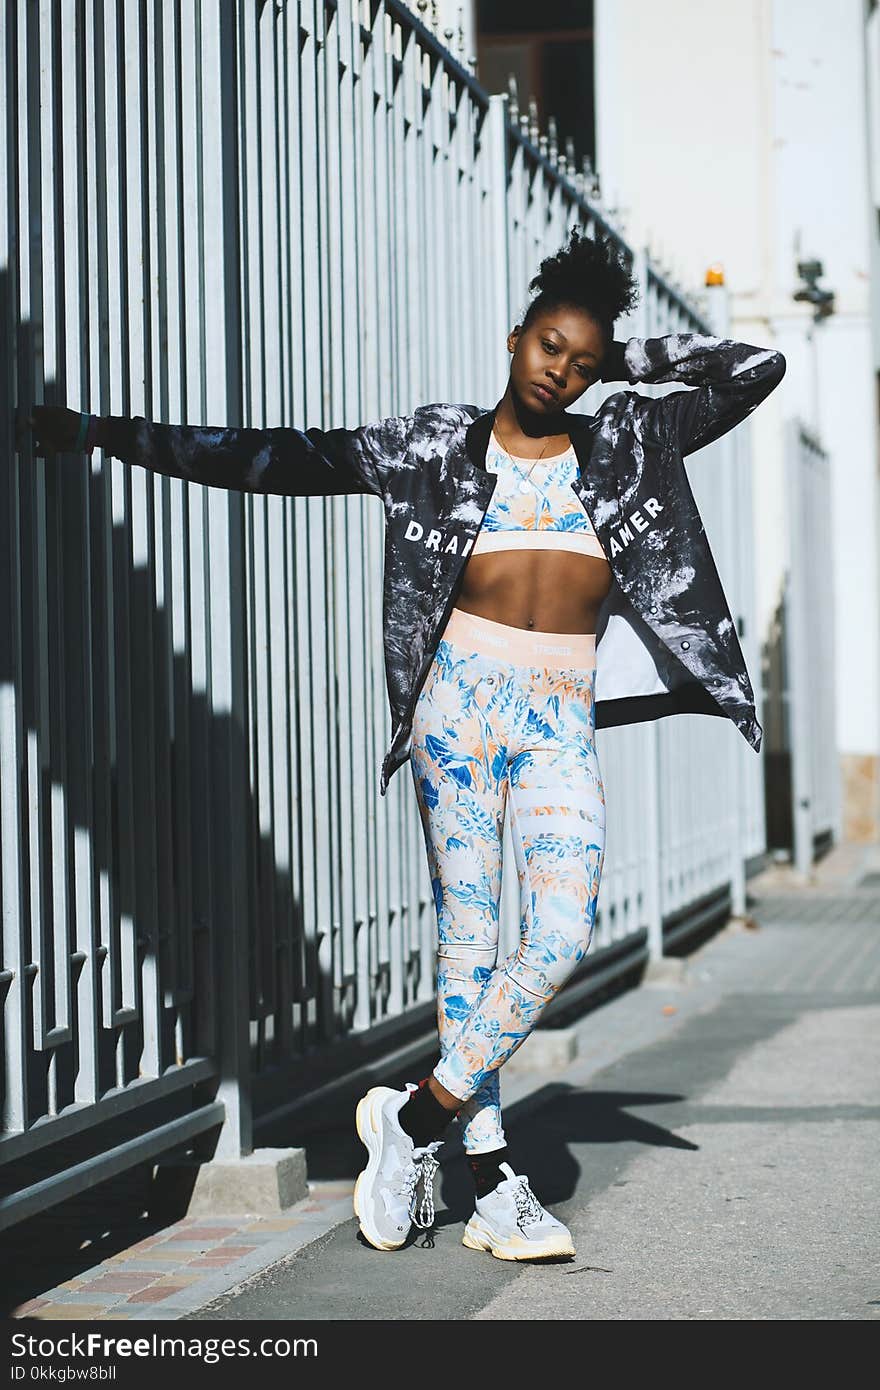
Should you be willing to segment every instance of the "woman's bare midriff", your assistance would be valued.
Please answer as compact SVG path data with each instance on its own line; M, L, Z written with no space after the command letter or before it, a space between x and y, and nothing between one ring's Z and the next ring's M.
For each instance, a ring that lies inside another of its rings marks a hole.
M456 606L490 620L524 629L557 633L595 633L599 610L613 582L610 567L605 559L574 552L520 549L473 555L466 564Z

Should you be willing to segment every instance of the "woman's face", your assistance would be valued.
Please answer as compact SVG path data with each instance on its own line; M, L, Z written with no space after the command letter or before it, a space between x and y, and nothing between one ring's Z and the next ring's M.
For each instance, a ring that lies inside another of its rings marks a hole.
M605 335L599 324L584 310L566 306L558 306L538 314L524 332L519 325L508 336L508 350L513 353L510 376L512 386L523 405L536 414L555 414L571 405L597 380L602 360L607 348Z

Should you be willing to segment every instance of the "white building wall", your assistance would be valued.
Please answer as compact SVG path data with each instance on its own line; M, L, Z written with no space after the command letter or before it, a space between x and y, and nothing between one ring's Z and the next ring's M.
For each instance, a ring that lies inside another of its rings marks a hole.
M880 5L876 5L870 13L866 26L865 75L868 104L868 147L871 199L873 206L872 265L871 281L872 299L872 319L874 331L874 361L876 370L880 373Z
M597 161L605 200L626 212L627 236L639 243L650 241L685 278L700 285L708 259L723 259L736 304L760 299L769 288L770 234L766 209L769 177L761 178L766 122L765 79L754 58L761 48L762 0L716 0L711 8L697 0L596 0Z
M782 465L782 424L794 412L819 427L832 459L835 611L837 640L837 744L842 756L845 833L858 838L877 837L880 778L880 561L875 303L871 269L877 258L877 217L872 196L864 0L838 0L832 25L824 0L676 0L596 0L597 86L597 159L605 198L626 211L628 237L652 242L686 282L700 281L709 262L722 261L731 291L732 331L747 340L778 345L790 364L784 383L753 417L757 589L760 619L767 625L780 595L788 544ZM815 331L815 355L808 339L811 310L792 301L798 259L816 257L825 265L824 285L836 291L836 313Z

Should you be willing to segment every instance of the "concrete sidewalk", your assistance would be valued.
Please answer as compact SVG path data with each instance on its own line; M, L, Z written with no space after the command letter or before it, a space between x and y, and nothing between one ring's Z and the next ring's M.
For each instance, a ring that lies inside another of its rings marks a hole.
M518 1267L463 1248L460 1235L473 1203L458 1143L447 1145L438 1188L438 1222L433 1244L415 1240L399 1253L381 1255L360 1241L349 1200L358 1165L337 1180L311 1184L310 1198L282 1218L179 1221L19 1304L15 1317L214 1319L462 1319L875 1318L880 1312L880 1272L875 1255L880 1203L873 1178L880 1128L880 846L842 846L817 866L810 886L799 886L788 868L772 868L748 883L755 929L736 921L667 974L602 1006L580 1021L578 1059L552 1076L501 1078L514 1166L573 1231L579 1256L571 1263Z

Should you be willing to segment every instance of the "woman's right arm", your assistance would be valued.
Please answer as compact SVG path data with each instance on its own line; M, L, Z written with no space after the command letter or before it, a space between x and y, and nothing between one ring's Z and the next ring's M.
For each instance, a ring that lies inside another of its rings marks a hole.
M361 427L299 430L293 427L239 428L164 424L137 417L99 417L96 444L108 454L160 474L229 490L280 495L307 496L356 494L385 495L387 473L402 464L409 442L413 417L391 416ZM56 452L71 448L80 416L60 407L33 407L28 418L40 442Z

